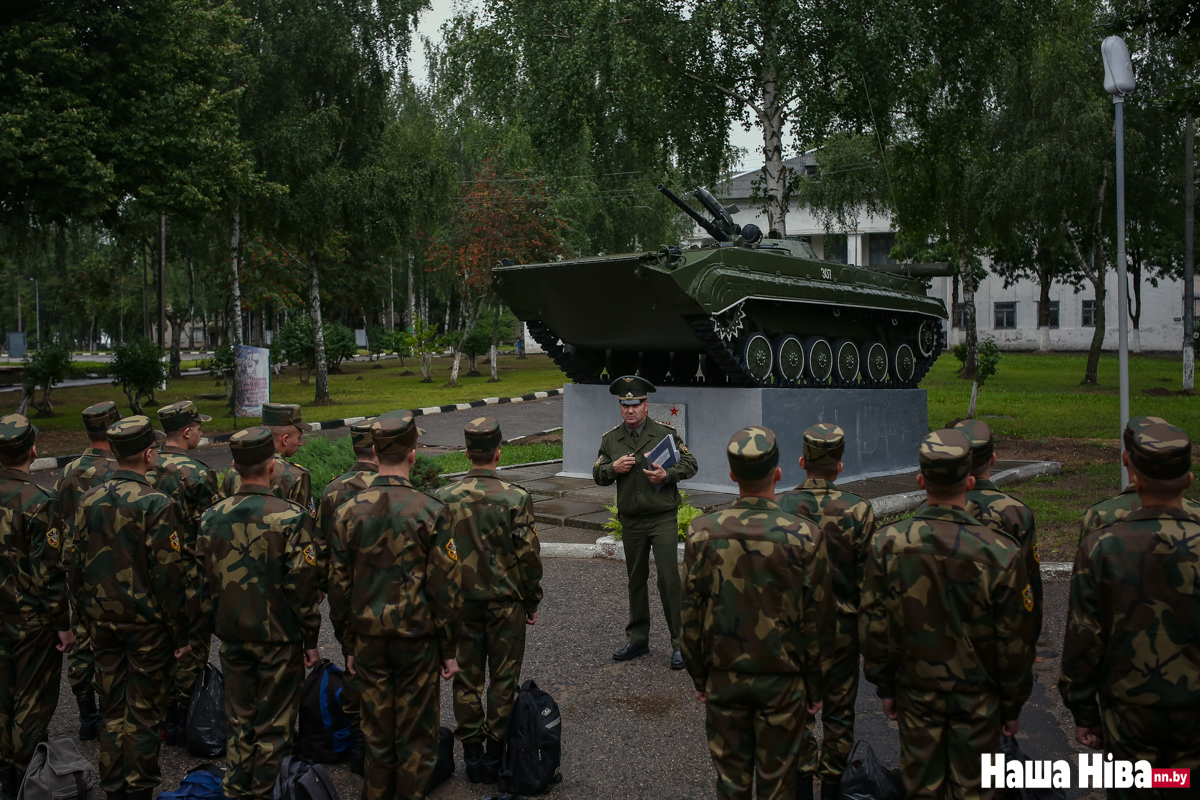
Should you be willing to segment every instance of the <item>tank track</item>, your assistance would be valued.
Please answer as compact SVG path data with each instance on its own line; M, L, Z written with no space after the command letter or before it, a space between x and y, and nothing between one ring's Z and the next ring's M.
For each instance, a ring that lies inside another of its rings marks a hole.
M586 384L599 383L597 376L583 366L575 357L572 351L560 344L560 340L540 321L526 322L527 329L532 337L551 358L554 362L573 382Z

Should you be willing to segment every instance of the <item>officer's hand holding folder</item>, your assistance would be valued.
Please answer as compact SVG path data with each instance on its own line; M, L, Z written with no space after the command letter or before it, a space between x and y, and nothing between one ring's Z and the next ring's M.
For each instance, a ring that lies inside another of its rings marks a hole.
M680 459L680 454L675 444L673 436L669 435L661 440L646 456L647 463L666 470L678 463ZM666 484L665 480L663 483L653 484L656 491L661 491Z

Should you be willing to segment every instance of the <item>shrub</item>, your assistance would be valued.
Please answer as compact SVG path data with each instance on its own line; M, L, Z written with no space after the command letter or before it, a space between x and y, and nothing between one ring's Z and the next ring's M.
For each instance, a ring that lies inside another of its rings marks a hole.
M341 361L356 356L358 352L354 331L338 323L323 323L323 329L326 358L330 371L339 371Z
M346 436L335 440L324 436L315 436L307 440L292 459L310 472L314 497L320 497L329 483L352 468L356 461L350 436ZM414 487L420 491L431 492L442 485L440 464L433 458L419 453L411 472L410 479Z
M23 361L24 383L24 391L20 413L24 413L37 387L41 386L41 399L31 403L44 416L54 416L54 411L50 396L54 384L63 382L71 375L71 351L65 344L48 343L31 353L27 353Z
M308 383L309 373L316 365L315 339L311 318L305 315L299 315L290 319L283 325L275 336L270 347L272 361L278 364L295 364L301 368L301 383ZM344 359L354 357L358 351L353 331L338 323L323 323L323 329L326 359L330 371L338 371L340 364Z
M155 390L166 380L166 366L162 361L162 350L151 341L145 338L140 338L130 343L117 345L114 349L114 357L112 369L114 386L120 386L128 399L131 412L138 415L143 413L142 402L148 400L153 402Z
M678 542L686 542L687 531L692 521L706 513L688 503L688 492L680 491L681 502L677 510ZM610 518L602 527L619 542L623 538L623 527L618 515L617 509L615 504L604 506L610 514Z

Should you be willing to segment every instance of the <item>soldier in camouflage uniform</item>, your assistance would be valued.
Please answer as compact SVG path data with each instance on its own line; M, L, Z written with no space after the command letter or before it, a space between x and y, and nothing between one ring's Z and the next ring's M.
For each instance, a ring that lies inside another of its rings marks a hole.
M1080 541L1093 532L1122 520L1141 507L1141 502L1132 481L1122 492L1115 496L1096 503L1086 511L1081 521ZM1129 469L1128 455L1135 432L1149 425L1166 423L1164 419L1154 416L1132 417L1127 423L1123 433L1123 450L1121 455L1122 463ZM1200 520L1200 504L1185 497L1182 501L1182 509Z
M231 800L268 799L284 758L291 753L305 670L321 661L317 643L321 620L318 604L319 565L313 535L313 520L299 504L274 496L270 487L276 463L272 433L262 426L236 432L229 442L235 468L241 477L238 493L215 504L201 519L197 550L205 582L201 596L200 612L204 622L221 640L220 656L225 684L225 711L230 724L227 733L227 768L222 793Z
M974 488L968 491L965 510L979 522L1012 538L1020 547L1028 581L1033 588L1034 601L1032 638L1031 643L1035 648L1042 629L1043 607L1043 588L1033 511L1029 506L1012 496L1001 491L991 479L991 470L996 461L992 431L987 424L978 420L969 419L956 422L953 427L967 437L971 446L971 473L975 480Z
M211 417L199 413L192 401L181 401L159 409L158 416L165 435L165 442L159 452L157 463L147 476L152 486L170 497L174 505L174 515L188 577L185 594L189 618L196 619L198 615L197 595L202 579L197 558L196 543L201 515L220 498L217 472L188 454L198 448L203 432L203 423L211 421ZM190 659L177 660L173 666L170 699L166 720L166 744L183 747L186 737L186 724L189 702L202 665L208 661L211 633L198 626Z
M1164 422L1141 425L1132 435L1127 452L1131 480L1141 503L1120 521L1088 534L1079 545L1075 561L1059 685L1064 704L1076 718L1076 740L1087 747L1102 748L1115 760L1147 760L1153 768L1189 768L1192 772L1192 793L1195 797L1200 758L1200 652L1197 646L1200 608L1195 566L1200 562L1200 520L1183 510L1183 492L1192 484L1191 441L1185 431ZM1110 789L1109 797L1150 796L1156 792ZM1185 796L1168 790L1163 796Z
M302 421L300 405L265 403L262 410L262 425L270 430L274 439L276 468L271 487L274 496L292 501L304 507L315 520L317 513L316 506L312 497L310 472L301 465L288 461L304 443L304 433L312 430L312 426ZM234 496L240 487L240 478L234 469L226 473L222 494L226 497Z
M61 556L62 532L51 524L52 496L33 481L29 469L37 455L35 441L37 430L24 415L12 414L0 418L0 795L9 800L14 798L37 743L44 739L58 701L63 653L73 645L66 577Z
M525 647L525 626L536 624L538 604L542 600L540 546L534 522L532 500L528 492L497 477L502 433L496 420L484 417L473 420L465 426L466 452L474 467L460 481L435 491L434 496L448 505L453 517L454 540L459 560L463 593L462 634L456 656L460 670L454 679L454 707L457 724L456 737L463 742L466 775L472 783L495 783L498 777L504 738L517 695ZM488 672L486 720L482 698Z
M927 435L920 446L918 485L927 493L927 502L913 518L883 528L873 538L866 567L861 602L861 642L866 678L877 687L886 717L899 720L902 778L908 798L992 798L994 790L981 788L981 753L997 753L1001 734L1016 735L1020 710L1031 693L1033 595L1019 550L1007 536L981 524L965 512L966 492L973 488L969 440L957 430L938 430Z
M602 487L617 483L616 504L623 531L622 542L627 570L630 614L626 631L627 643L612 656L617 661L626 661L648 653L650 622L648 587L649 559L652 550L657 564L658 588L672 643L671 669L680 669L684 667L679 641L680 581L677 565L678 526L677 511L680 500L677 484L694 476L698 468L695 458L672 428L649 418L648 393L656 391L654 386L640 377L626 376L616 379L610 386L610 392L618 396L623 422L604 434L593 470L594 481ZM667 436L673 437L681 460L668 469L646 463L646 455Z
M803 454L799 463L806 473L806 480L800 487L779 497L778 502L783 511L814 520L822 530L828 551L837 619L832 670L827 677L821 717L823 732L819 764L813 730L814 721L810 716L805 734L801 765L800 792L810 796L812 776L816 775L821 779L823 800L836 800L849 755L854 745L854 707L858 693L860 652L858 640L860 585L867 548L875 530L875 517L870 501L835 487L834 482L843 469L842 457L845 447L845 433L838 425L823 423L808 428L803 435Z
M799 751L808 716L819 710L832 660L834 602L824 535L813 521L784 512L775 501L775 487L783 474L778 467L779 451L772 430L750 426L734 434L727 449L732 478L738 482L740 496L732 507L699 517L691 523L685 546L681 644L683 655L699 701L706 704L706 725L719 800L750 800L757 775L757 796L765 800L791 800L796 792Z
M55 526L59 531L64 545L64 559L69 569L73 556L72 548L79 537L74 530L75 518L79 501L87 491L109 479L117 467L106 436L107 429L121 418L117 406L111 401L103 401L87 408L81 413L90 445L84 453L64 467L56 485L54 510ZM82 742L97 738L100 713L96 702L93 651L84 628L76 618L74 629L76 644L67 657L69 681L79 709L80 723L78 734Z
M441 502L414 489L407 479L415 459L418 430L410 411L395 411L376 417L370 428L380 467L369 487L345 503L336 514L331 540L330 615L350 673L355 676L360 693L361 723L366 745L363 800L425 797L435 760L440 714L438 675L449 681L458 671L456 653L460 631L461 595L457 554L449 509Z
M92 641L103 722L99 766L101 786L111 800L150 800L152 789L161 782L158 759L173 659L190 657L189 628L183 594L187 573L170 498L151 487L145 475L157 461L154 431L147 416L134 416L111 425L107 435L119 466L109 480L83 495L76 517L76 554L72 568L76 610Z

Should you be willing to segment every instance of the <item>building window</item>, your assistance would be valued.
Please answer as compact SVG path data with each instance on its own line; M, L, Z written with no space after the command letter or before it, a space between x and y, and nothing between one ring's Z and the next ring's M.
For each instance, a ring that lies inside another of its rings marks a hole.
M890 252L895 245L895 235L891 233L873 233L868 235L869 243L869 265L898 264L897 260L889 256Z
M848 263L847 258L848 254L847 247L847 236L843 234L828 234L824 236L824 260L842 263Z
M956 329L965 329L967 326L967 306L963 303L959 303L954 306L952 318L952 327Z
M1096 322L1095 315L1095 300L1082 300L1081 327L1095 327Z
M1060 324L1059 319L1059 314L1060 306L1059 301L1049 301L1049 313L1048 326L1051 328L1059 328ZM1038 321L1040 326L1041 317L1040 310L1040 300L1039 303L1039 317Z
M1016 310L1016 302L996 302L994 305L994 327L997 329L1014 329L1016 326L1015 314Z

